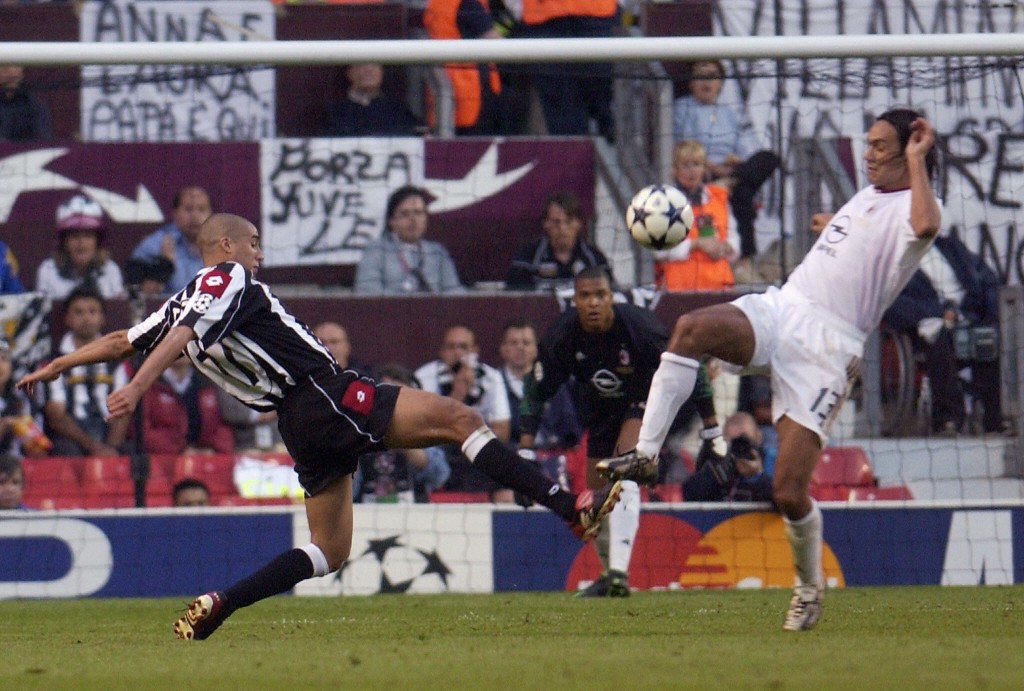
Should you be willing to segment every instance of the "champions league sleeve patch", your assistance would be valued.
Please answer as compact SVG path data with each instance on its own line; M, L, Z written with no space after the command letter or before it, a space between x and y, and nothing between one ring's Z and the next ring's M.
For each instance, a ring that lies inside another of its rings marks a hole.
M374 387L366 382L357 380L351 383L347 388L342 398L341 402L342 406L360 414L365 415L369 414L373 404L375 391Z

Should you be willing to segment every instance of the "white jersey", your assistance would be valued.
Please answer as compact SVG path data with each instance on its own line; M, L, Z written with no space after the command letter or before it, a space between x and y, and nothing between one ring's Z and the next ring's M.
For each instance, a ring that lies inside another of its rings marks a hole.
M912 276L931 243L933 238L917 238L910 223L911 193L909 189L891 192L882 192L871 186L859 191L835 214L801 263L789 277L782 290L797 290L803 297L866 334L877 326L883 314Z
M511 411L507 391L501 372L493 367L483 363L477 363L475 382L464 402L481 414L485 422L491 423L511 420ZM434 360L423 365L415 371L414 378L423 390L447 397L451 393L453 376L450 369L440 360Z

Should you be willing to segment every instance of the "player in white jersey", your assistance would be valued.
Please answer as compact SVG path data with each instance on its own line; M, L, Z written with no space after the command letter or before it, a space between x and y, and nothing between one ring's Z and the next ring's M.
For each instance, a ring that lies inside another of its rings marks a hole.
M827 222L812 249L783 286L680 316L652 382L635 451L599 462L599 470L616 479L635 479L655 460L677 411L693 390L701 356L710 355L738 365L771 365L772 372L773 415L779 440L772 495L785 521L797 578L783 628L792 631L811 629L820 615L824 586L821 564L823 517L808 491L809 481L833 422L857 373L866 333L877 325L884 311L911 277L939 228L942 212L930 185L935 162L934 133L928 122L913 110L896 109L879 116L867 133L864 160L869 187L860 191Z

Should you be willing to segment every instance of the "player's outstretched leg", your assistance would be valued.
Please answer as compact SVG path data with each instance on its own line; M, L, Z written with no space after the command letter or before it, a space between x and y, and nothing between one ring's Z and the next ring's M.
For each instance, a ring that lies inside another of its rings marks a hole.
M480 426L462 444L462 452L474 465L497 482L518 492L562 517L577 536L584 541L592 539L600 531L602 518L609 513L618 501L621 491L621 483L615 482L597 490L588 490L578 495L567 492L540 471L535 465L524 460L498 439L488 427Z

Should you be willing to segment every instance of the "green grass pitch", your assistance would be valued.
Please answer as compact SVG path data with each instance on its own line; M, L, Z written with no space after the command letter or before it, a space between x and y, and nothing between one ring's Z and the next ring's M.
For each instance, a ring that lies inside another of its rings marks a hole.
M236 613L206 642L175 640L170 627L186 603L167 599L0 601L0 689L420 689L773 689L1022 689L1024 678L1024 586L942 588L938 587L850 588L828 592L822 620L815 630L797 635L780 631L789 593L780 590L635 593L625 600L579 600L566 593L309 598L277 597Z

